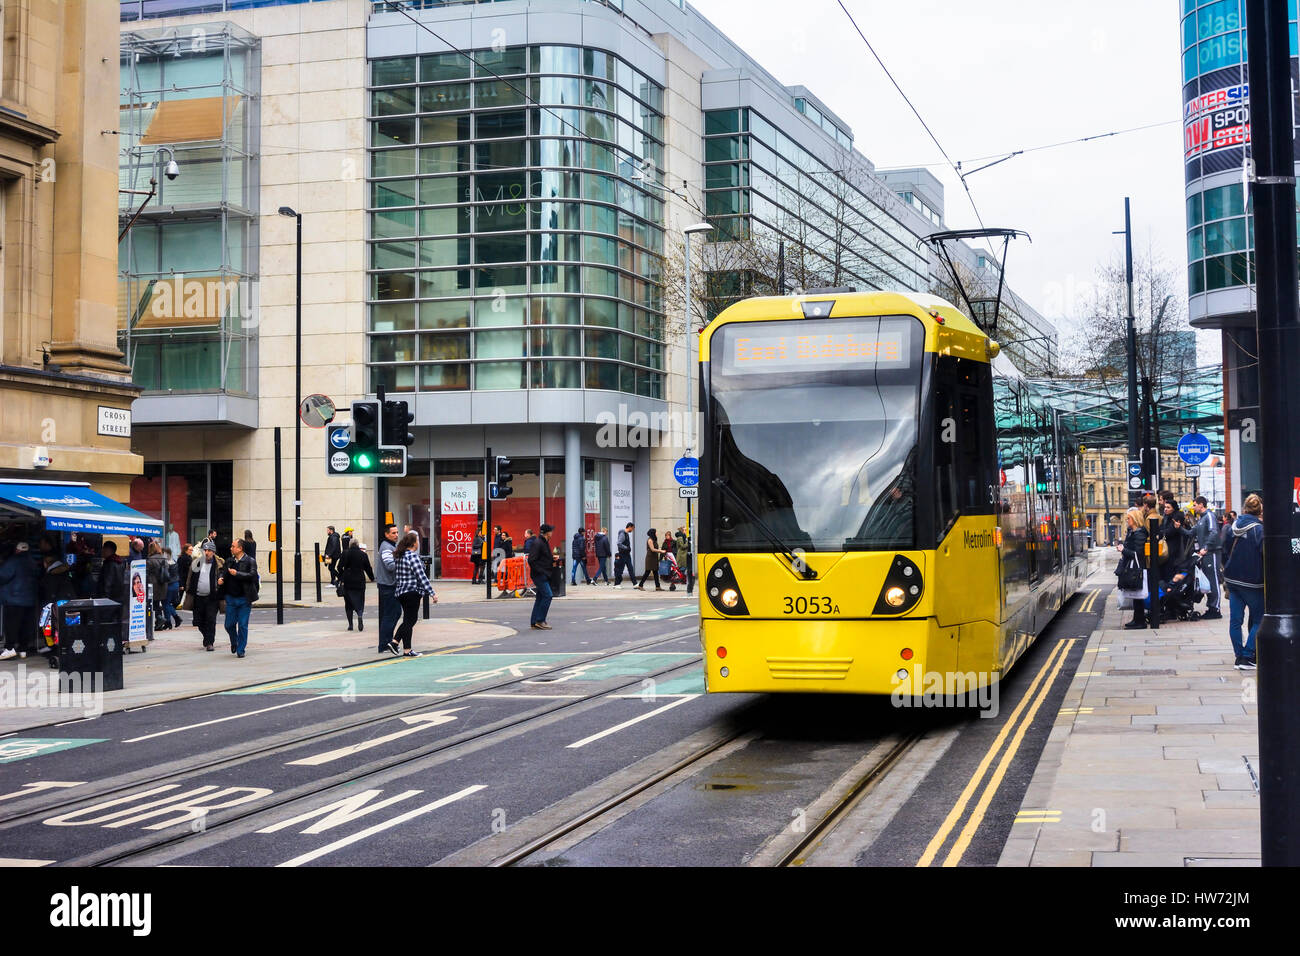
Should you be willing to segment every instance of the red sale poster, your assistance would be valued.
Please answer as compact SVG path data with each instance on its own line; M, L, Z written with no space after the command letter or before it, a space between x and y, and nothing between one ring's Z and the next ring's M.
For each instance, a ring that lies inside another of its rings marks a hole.
M449 481L441 483L441 566L443 579L471 579L473 572L471 557L472 547L478 521L478 502L477 483L472 481Z

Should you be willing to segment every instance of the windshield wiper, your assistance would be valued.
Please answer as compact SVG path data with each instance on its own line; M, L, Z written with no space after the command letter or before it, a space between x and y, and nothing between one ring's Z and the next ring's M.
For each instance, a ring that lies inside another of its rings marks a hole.
M730 495L735 503L742 509L753 524L787 557L792 567L807 580L817 579L817 572L806 563L801 556L795 554L781 538L753 511L738 493L731 488L728 479L719 477L713 480L714 485Z

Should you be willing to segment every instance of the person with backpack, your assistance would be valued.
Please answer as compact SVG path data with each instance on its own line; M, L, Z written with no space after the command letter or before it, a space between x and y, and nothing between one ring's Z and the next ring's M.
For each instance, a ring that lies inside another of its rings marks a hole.
M1216 515L1208 507L1208 500L1203 496L1196 496L1193 506L1197 519L1194 528L1198 565L1208 580L1207 603L1207 610L1201 619L1221 619L1221 587L1219 562L1221 551L1221 539Z
M176 609L179 600L180 586L180 569L170 548L163 548L163 554L166 564L166 571L164 597L162 602L164 623L164 629L173 628L179 628L183 622Z
M225 627L230 639L232 653L242 659L245 655L248 637L248 628L252 605L258 597L259 579L256 561L245 553L243 539L235 538L231 542L231 558L221 570L218 584L225 596L226 608Z
M610 542L608 535L607 528L602 527L595 537L593 542L598 568L597 573L592 579L593 585L597 578L602 578L608 587L610 582L607 563L610 556Z
M1230 607L1229 624L1229 635L1235 655L1234 667L1238 669L1256 669L1256 637L1265 609L1263 565L1263 547L1262 500L1257 494L1250 494L1243 504L1243 514L1232 524L1224 565L1224 580L1227 588ZM1247 639L1242 642L1242 627L1247 608L1251 612Z

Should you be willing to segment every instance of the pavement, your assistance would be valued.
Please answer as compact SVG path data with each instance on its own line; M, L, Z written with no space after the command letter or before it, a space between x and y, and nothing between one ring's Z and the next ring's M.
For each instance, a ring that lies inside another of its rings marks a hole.
M1113 588L1095 596L1107 603L1099 628L1092 633L1081 664L1067 692L1000 859L999 866L1171 867L1260 865L1259 774L1255 672L1234 670L1224 602L1222 620L1162 623L1159 630L1122 630L1129 613L1120 611ZM1095 589L1113 585L1111 571L1104 568L1088 579Z
M68 724L94 714L140 709L176 699L219 693L256 683L268 682L375 661L377 653L377 597L372 586L367 596L366 631L348 631L341 601L330 588L323 588L322 601L286 602L286 624L275 625L274 589L265 589L251 616L247 655L241 660L230 653L221 615L218 619L215 652L204 652L198 630L190 625L190 612L181 612L185 622L180 628L158 631L145 650L123 655L124 689L57 700L57 672L49 669L43 654L0 663L0 737L40 726ZM509 607L532 604L532 597L484 599L484 587L461 581L434 581L438 604L431 607L432 617L417 623L412 644L421 651L436 653L515 636L516 627L492 620ZM619 612L688 599L682 586L675 592L635 591L625 582L622 590L602 584L569 588L571 597L606 602ZM314 598L314 584L303 594Z

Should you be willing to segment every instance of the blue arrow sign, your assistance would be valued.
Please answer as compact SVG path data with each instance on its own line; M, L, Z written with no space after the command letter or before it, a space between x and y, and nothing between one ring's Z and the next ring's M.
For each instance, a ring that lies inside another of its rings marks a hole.
M1182 436L1178 443L1178 454L1185 463L1193 465L1199 465L1206 461L1211 455L1211 447L1209 441L1202 435L1198 433L1187 433Z
M695 458L683 457L674 464L674 477L680 485L688 487L699 485L699 461Z
M1128 475L1131 477L1141 477L1142 473L1142 466L1141 462L1136 462L1130 461L1128 464Z
M329 442L332 447L339 450L347 449L351 442L348 426L336 426L329 429Z

